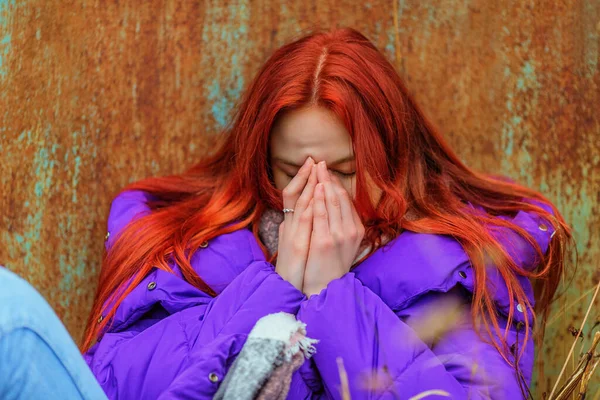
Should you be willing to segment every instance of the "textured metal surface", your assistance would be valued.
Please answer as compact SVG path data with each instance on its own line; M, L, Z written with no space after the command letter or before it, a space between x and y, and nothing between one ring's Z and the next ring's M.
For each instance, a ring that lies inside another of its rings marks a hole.
M536 397L550 388L573 340L568 326L578 327L589 301L600 254L600 69L600 2L596 0L561 0L505 2L495 1L367 1L343 0L290 2L282 0L230 1L200 1L0 0L0 262L27 278L46 297L75 337L79 338L91 303L103 247L104 225L110 199L127 182L149 175L179 172L207 151L218 128L225 125L240 93L270 52L304 29L315 25L356 27L373 40L395 64L416 97L469 165L486 171L506 173L547 194L558 205L575 229L580 257L579 268L569 289L556 305L544 348L538 352ZM596 377L592 395L600 388ZM558 308L570 306L563 315Z

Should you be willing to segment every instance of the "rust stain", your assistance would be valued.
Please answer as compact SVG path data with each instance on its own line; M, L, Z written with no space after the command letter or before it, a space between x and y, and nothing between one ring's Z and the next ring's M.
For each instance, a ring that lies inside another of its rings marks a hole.
M591 288L598 279L600 251L600 113L600 73L599 69L600 3L588 1L519 2L510 8L502 3L479 0L444 2L444 8L437 2L323 0L302 2L272 1L187 1L153 2L78 0L67 5L56 0L0 0L0 188L0 262L28 279L48 299L75 338L80 338L95 288L103 246L104 226L111 197L126 183L145 176L179 172L211 149L214 136L227 122L241 92L271 51L311 26L352 26L364 32L395 64L406 83L467 164L483 171L504 173L542 191L554 201L575 229L579 262L572 283L555 303L554 316ZM569 326L578 327L592 295L582 297L548 328L544 348L538 350L535 393L550 390L572 342ZM590 386L591 394L600 389L599 377ZM597 316L583 330L588 335Z

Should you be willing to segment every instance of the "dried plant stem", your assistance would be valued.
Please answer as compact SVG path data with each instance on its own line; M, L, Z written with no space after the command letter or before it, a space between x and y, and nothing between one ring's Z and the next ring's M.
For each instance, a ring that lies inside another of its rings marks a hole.
M594 361L596 347L600 341L600 331L595 336L592 344L587 352L582 355L577 367L561 388L557 391L557 395L551 399L554 400L567 400L571 394L573 399L582 400L585 396L587 390L587 386L590 379L600 360ZM575 390L579 384L580 388L578 392Z
M583 376L581 382L579 393L577 399L582 400L586 394L588 385L591 378L595 370L598 366L600 362L600 357L593 362L592 362L596 348L600 342L600 332L596 332L594 336L593 342L590 349L588 353L590 357L590 361L586 367L584 371Z
M572 354L583 329L588 318L592 307L594 303L600 289L600 280L596 286L596 287L593 295L581 325L580 329L575 337L572 345L564 363L558 377L557 378L553 388L548 399L552 400L554 397L553 396L563 375L569 360Z
M582 294L574 301L567 305L563 307L554 315L550 318L546 325L546 327L548 327L552 325L556 322L560 320L562 315L569 309L579 303L582 299L586 297L595 290L595 287L591 287L591 288L587 290Z
M410 398L409 400L419 400L429 396L439 396L450 397L450 395L448 392L441 390L427 390L429 391L422 392Z
M349 383L347 374L344 366L343 359L339 356L336 360L340 377L341 387L340 389L341 393L342 400L351 400L351 397L349 389Z

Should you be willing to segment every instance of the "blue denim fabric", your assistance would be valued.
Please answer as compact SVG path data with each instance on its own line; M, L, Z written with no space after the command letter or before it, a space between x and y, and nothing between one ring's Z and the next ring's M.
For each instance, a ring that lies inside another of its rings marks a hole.
M105 395L83 358L76 345L55 313L41 295L25 281L6 269L0 266L0 399L6 400L67 399L106 399Z

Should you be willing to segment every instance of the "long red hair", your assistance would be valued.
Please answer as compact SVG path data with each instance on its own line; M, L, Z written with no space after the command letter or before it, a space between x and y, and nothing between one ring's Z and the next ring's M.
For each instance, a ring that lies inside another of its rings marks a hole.
M276 118L286 111L312 105L324 107L334 112L343 122L352 138L357 168L357 190L355 204L365 224L367 239L377 247L383 236L395 237L404 230L449 235L460 242L470 257L475 274L475 289L472 302L473 318L482 317L487 330L501 333L493 300L486 286L486 263L490 256L507 284L510 298L528 307L532 307L517 279L518 274L535 279L536 312L546 318L549 304L555 293L564 268L566 245L571 241L571 232L558 211L547 199L537 192L516 184L472 171L463 164L415 102L392 65L365 36L351 28L310 33L278 49L266 62L240 100L232 122L222 133L215 152L182 174L144 179L123 188L145 190L157 199L149 204L153 212L130 223L118 236L103 260L98 289L87 325L82 346L84 352L92 345L123 299L154 267L171 271L168 260L172 259L179 265L186 280L203 291L215 295L191 267L190 257L203 241L249 226L271 262L277 255L270 255L258 235L258 219L268 207L283 208L281 191L275 188L269 163L269 134ZM511 227L535 247L541 262L534 271L518 267L485 226L490 225ZM548 220L557 232L545 255L526 230L494 216L513 214L521 210L536 213ZM371 203L365 180L365 170L383 192L380 202L376 207ZM552 206L554 216L525 200L534 199ZM466 202L482 207L487 213L469 213L465 207ZM406 219L407 210L419 217ZM506 343L495 343L498 348L506 349ZM105 315L101 323L96 323L100 315ZM526 325L534 323L527 318Z

